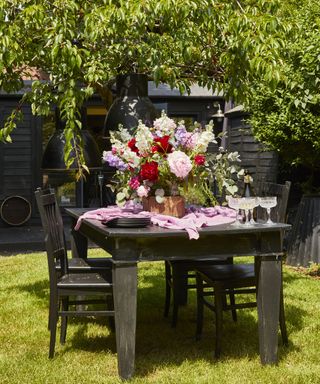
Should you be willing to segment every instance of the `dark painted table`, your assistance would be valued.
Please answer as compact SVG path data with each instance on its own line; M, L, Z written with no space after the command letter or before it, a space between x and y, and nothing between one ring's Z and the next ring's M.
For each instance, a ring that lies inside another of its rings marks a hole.
M113 263L114 301L115 308L116 338L119 376L124 379L131 378L134 372L135 352L137 297L137 262L182 259L199 259L220 258L242 256L255 256L258 272L258 292L257 296L259 329L259 344L260 356L262 364L276 364L278 360L278 330L279 308L281 276L281 259L283 231L291 227L286 224L278 224L271 226L259 224L253 227L242 226L238 229L230 225L221 225L199 229L200 236L199 240L189 240L187 233L182 230L173 230L152 226L145 228L109 228L95 220L83 220L79 231L72 231L72 248L74 257L87 257L88 238L112 255ZM79 216L86 210L81 209L66 209L67 213L73 218L73 226Z

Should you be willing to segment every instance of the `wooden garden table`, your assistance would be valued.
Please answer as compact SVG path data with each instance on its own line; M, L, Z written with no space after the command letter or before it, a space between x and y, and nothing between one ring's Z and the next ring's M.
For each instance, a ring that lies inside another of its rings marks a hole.
M276 224L272 226L258 224L253 227L241 226L240 228L227 224L198 229L200 236L198 240L189 240L187 232L180 230L174 230L153 226L142 228L109 228L96 220L84 219L78 231L72 230L72 243L73 257L87 258L88 238L113 256L113 273L117 355L119 376L124 379L129 379L134 374L137 301L137 263L141 261L153 261L183 259L200 259L221 258L243 256L255 256L258 272L258 292L257 296L259 333L259 350L262 364L276 364L278 360L278 330L281 276L281 267L282 239L284 230L291 227L286 224ZM74 208L65 210L73 219L72 224L73 228L79 216L87 210L80 208Z

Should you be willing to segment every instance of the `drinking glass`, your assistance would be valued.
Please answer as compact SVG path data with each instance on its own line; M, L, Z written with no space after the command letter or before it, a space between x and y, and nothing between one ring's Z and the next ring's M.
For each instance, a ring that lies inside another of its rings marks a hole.
M273 196L269 197L261 197L260 200L260 205L261 207L266 209L267 211L267 220L265 224L270 225L274 224L274 223L271 219L270 214L271 212L271 208L275 207L277 204L277 198L276 196Z
M253 215L254 208L258 207L260 203L260 201L259 197L253 197L254 200L252 209L249 210L250 216L250 223L252 224L256 224L256 220L255 222Z
M249 211L253 209L255 205L256 201L255 202L256 198L252 197L244 197L240 199L240 204L239 208L245 211L245 225L250 226L254 225L249 221Z
M228 204L228 206L236 211L236 221L230 225L236 226L240 226L241 224L240 220L239 219L239 210L240 202L241 198L240 198L229 196L226 197Z

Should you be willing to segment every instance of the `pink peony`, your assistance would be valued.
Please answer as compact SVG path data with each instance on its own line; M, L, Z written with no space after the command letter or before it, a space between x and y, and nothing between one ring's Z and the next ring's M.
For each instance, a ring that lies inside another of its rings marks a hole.
M190 172L192 168L192 163L190 159L184 152L180 151L173 151L175 152L169 154L167 158L168 162L171 172L179 178L185 178Z

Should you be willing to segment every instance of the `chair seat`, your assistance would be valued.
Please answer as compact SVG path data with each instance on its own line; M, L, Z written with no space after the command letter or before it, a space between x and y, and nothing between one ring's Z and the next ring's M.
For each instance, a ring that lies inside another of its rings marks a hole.
M104 288L108 289L112 287L111 279L104 275L96 273L85 274L81 273L74 273L68 274L62 276L58 281L57 285L58 289L91 289L89 290L98 289L104 289Z
M69 272L90 271L99 271L112 268L112 262L111 258L89 258L85 259L79 258L70 258L72 259L68 259L68 266ZM61 266L59 260L56 264L56 267L57 271L61 271Z
M216 265L200 266L196 269L199 272L210 280L213 281L238 280L236 279L255 279L254 264L224 264L222 265Z
M169 260L169 264L170 263L172 267L178 267L179 269L183 269L187 271L194 271L198 266L202 266L211 265L214 263L218 263L217 264L229 262L228 259L223 259L211 258L213 259L208 259L188 260L185 259L181 260Z

